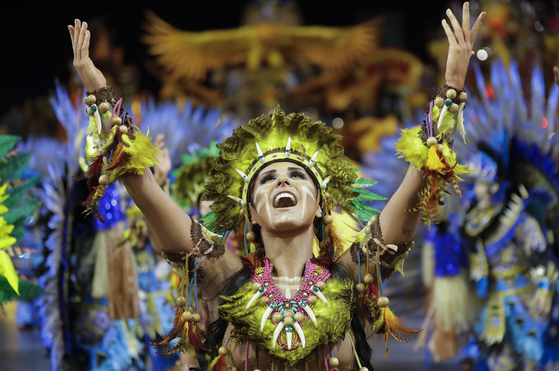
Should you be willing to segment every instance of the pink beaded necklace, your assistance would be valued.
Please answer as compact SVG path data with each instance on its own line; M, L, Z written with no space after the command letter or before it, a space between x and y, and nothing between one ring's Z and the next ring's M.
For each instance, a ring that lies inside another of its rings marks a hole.
M325 282L330 276L329 270L325 267L308 260L305 265L304 277L298 292L291 298L286 298L277 287L274 282L272 276L273 265L268 258L263 257L264 267L257 268L251 278L256 293L247 306L248 307L259 298L261 305L268 306L261 320L261 328L269 318L276 327L274 335L274 347L276 342L286 350L296 349L299 345L305 346L305 340L302 327L309 316L316 324L316 318L313 312L312 308L318 299L328 302L321 291L325 288Z

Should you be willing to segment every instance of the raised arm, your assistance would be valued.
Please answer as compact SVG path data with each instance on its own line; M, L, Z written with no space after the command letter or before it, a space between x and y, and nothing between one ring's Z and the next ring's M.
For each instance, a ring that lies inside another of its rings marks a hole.
M410 241L415 234L421 215L420 211L411 212L405 211L415 208L422 200L418 194L427 186L425 169L419 170L412 166L411 171L407 174L402 183L382 212L380 219L381 226L385 243L395 244ZM463 88L470 58L474 53L472 49L480 27L485 17L485 12L481 13L472 28L470 30L470 17L469 2L463 4L462 27L449 8L446 12L453 28L443 19L442 24L449 42L449 49L445 73L446 85L459 90Z
M191 236L191 218L163 191L150 170L146 168L142 175L129 173L124 174L121 178L128 190L131 197L144 215L153 238L157 241L157 245L165 250L190 252L194 247ZM90 33L86 22L81 23L77 18L74 26L68 25L74 53L74 59L73 64L89 92L93 92L106 86L106 80L102 72L96 68L89 56Z

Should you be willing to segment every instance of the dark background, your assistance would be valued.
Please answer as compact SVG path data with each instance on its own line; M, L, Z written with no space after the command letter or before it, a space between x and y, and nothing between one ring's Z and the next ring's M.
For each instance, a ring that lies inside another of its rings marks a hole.
M160 2L137 1L129 3L78 1L63 3L44 1L40 2L12 1L4 3L0 23L0 37L2 92L0 98L0 118L12 107L21 105L26 97L46 95L53 86L56 76L64 83L68 80L72 54L70 39L66 26L76 18L87 21L105 15L108 24L115 32L114 43L125 50L125 64L137 64L141 72L140 89L157 93L159 83L142 67L147 57L145 46L139 42L145 10L150 9L167 22L183 30L197 31L238 27L243 9L249 1L206 1ZM426 52L426 41L441 31L440 21L444 15L444 11L451 3L447 1L408 1L302 0L298 3L305 25L347 26L361 23L381 14L385 14L383 45L406 48L425 61L430 61Z

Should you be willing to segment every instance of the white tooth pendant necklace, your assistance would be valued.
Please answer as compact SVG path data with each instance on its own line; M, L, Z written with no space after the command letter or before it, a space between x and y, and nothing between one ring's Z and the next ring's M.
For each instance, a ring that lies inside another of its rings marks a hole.
M305 347L306 343L304 331L304 324L308 318L317 326L317 319L313 310L319 300L323 302L317 305L330 305L322 292L326 286L326 282L330 275L328 269L309 260L306 264L304 276L300 288L293 297L285 297L274 283L272 276L273 264L265 257L263 261L265 267L257 268L251 279L253 283L252 287L255 292L248 304L247 308L253 305L264 305L266 309L260 321L260 330L263 331L268 319L276 326L273 333L271 346L274 348L278 345L287 350L291 350L300 346Z

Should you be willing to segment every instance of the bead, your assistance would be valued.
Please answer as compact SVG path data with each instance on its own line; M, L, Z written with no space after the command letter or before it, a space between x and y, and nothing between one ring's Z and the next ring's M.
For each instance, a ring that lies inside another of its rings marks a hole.
M287 325L289 326L285 326L285 331L288 332L292 332L293 330L293 329L292 325Z
M324 196L326 199L330 198L330 196L329 192L325 192Z
M101 113L107 113L105 112L109 111L110 107L109 103L105 102L99 104L99 109Z
M365 284L369 284L373 283L374 279L373 275L369 274L367 274L365 275L363 280Z
M389 299L386 297L379 297L377 301L378 306L382 308L387 307L389 303Z
M452 103L452 105L450 106L448 110L452 113L454 114L458 112L459 108L459 107L456 103Z
M263 278L263 274L262 273L258 273L260 274L257 274L257 278Z
M448 89L446 92L446 96L447 98L452 100L453 99L456 97L456 91L453 89Z
M230 371L237 371L237 368L235 367L231 367Z
M194 313L192 316L192 321L193 323L197 323L200 322L201 318L200 314L198 313Z
M182 296L178 296L180 297L177 297L176 301L176 305L180 307L182 307L186 305L186 298Z
M218 351L219 355L223 356L227 356L229 353L229 351L227 347L223 346L221 347L220 347Z
M284 325L287 326L293 326L294 322L293 318L291 317L285 317L283 321Z
M276 308L277 306L278 305L274 302L272 302L268 305L272 308Z
M309 294L307 292L303 292L302 295L304 298L307 298Z
M414 247L415 245L415 241L411 241L409 247L410 249Z
M251 242L255 240L255 236L254 232L248 232L246 235L246 239Z
M452 100L448 99L446 99L445 102L445 104L447 108L451 106L453 104Z
M429 137L426 142L427 146L430 147L431 147L437 144L438 143L436 138L434 137Z
M264 282L263 286L266 288L270 286L270 283L268 282Z
M95 106L91 106L93 107L90 107L91 112L94 113L97 111L97 107Z
M272 320L277 323L281 321L283 316L278 312L277 312L272 316Z
M314 284L312 280L309 280L307 283L308 285L312 287Z
M325 215L323 218L324 223L329 225L330 224L333 222L333 217L330 215Z
M86 100L87 98L86 104L91 105L96 103L96 99L95 95L92 94L86 97Z
M99 180L99 184L100 184L104 186L108 186L110 184L109 179L107 175L104 174L100 176Z
M362 367L358 370L361 371L369 371L368 368L364 367Z
M268 295L268 296L272 301L275 297L275 294L271 293L273 294Z
M118 116L114 116L112 120L112 125L116 126L120 126L122 123L122 119Z
M313 304L313 305L317 303L318 299L316 296L312 296L308 298L308 302L311 304Z
M369 226L366 226L363 230L363 232L367 235L371 233L371 230Z
M459 98L461 102L465 102L467 99L467 93L464 91L460 93Z
M328 361L328 365L331 367L337 367L339 364L339 362L337 358L335 357L330 357Z
M88 107L86 110L87 114L90 116L94 115L92 114L94 113L90 110L92 109Z
M283 309L291 309L291 304L289 303L284 303L283 307L285 308Z
M261 286L262 285L256 282L255 281L252 285L252 290L256 292L257 291L260 289Z
M261 293L263 293L265 291L265 287L263 286L262 286L257 290Z
M319 275L319 273L315 271L314 273L313 271L313 276L316 277L320 276Z
M444 146L441 144L437 144L436 148L439 153L442 153L444 149Z
M262 305L267 306L269 305L270 299L267 297L265 296L261 298L260 301Z
M444 102L444 100L439 96L438 95L435 99L434 103L437 107L441 108L443 106Z
M358 283L356 286L357 291L361 292L361 293L365 291L366 288L364 284L362 283Z
M292 318L293 316L293 312L290 310L289 310L284 313L284 317L288 318Z
M319 290L323 291L326 287L326 283L322 281L318 281L320 282L317 282L316 286L317 286Z
M124 135L128 133L128 128L124 125L120 125L119 129L121 133L122 134Z
M191 312L187 311L185 311L182 315L182 319L187 322L191 320L193 316Z
M301 322L304 320L304 316L303 313L299 312L298 312L296 313L295 314L293 318L296 320L294 321Z
M406 251L406 252L401 255L400 254L400 259L406 259L409 255L409 251Z
M244 216L245 214L245 212L242 208L239 212L241 216Z

